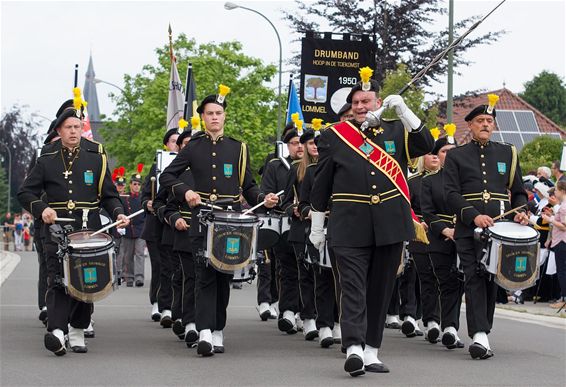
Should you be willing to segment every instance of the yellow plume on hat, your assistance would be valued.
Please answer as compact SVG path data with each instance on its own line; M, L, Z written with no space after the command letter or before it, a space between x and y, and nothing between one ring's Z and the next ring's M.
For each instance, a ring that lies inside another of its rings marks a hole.
M293 113L292 115L291 113L291 118L292 122L296 124L299 119L299 113Z
M295 123L298 131L301 135L302 132L303 124L304 124L303 120L298 120Z
M365 91L369 91L371 87L370 80L371 76L373 75L373 71L370 67L366 66L366 67L361 68L359 72L362 83L362 90Z
M77 112L77 117L80 117L82 108L87 106L87 102L82 99L82 95L81 90L79 87L74 87L73 90L73 106Z
M188 122L182 118L181 117L178 123L179 128L182 129L186 128L188 126Z
M453 144L454 144L454 135L456 131L456 125L452 123L449 123L444 125L444 129L447 135L447 137L448 143Z
M196 116L191 117L191 125L193 130L196 129L198 129L200 126L200 119L198 115L194 115Z
M438 140L438 139L440 135L440 129L439 131L438 127L435 127L430 129L430 132L435 141Z
M494 111L493 110L499 99L499 96L495 94L488 94L488 106L487 113L490 114Z
M217 100L218 103L223 103L225 99L226 95L228 95L229 94L231 90L230 87L226 86L227 85L220 84L219 87L218 95L216 100Z
M324 120L317 118L313 118L311 122L313 130L317 131L321 129L322 127L322 121Z

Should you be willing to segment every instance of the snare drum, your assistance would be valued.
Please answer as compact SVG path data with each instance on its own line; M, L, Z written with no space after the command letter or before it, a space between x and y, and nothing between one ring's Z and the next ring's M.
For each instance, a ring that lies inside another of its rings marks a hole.
M513 291L525 289L534 285L539 276L539 235L538 231L530 227L513 222L496 222L494 226L490 227L483 231L487 239L487 251L481 261L487 271L495 276L495 282L500 286L508 290ZM476 229L476 233L481 232L481 230Z
M332 269L332 266L328 249L328 240L325 238L325 242L319 251L313 245L309 243L307 246L308 253L308 257L307 262L315 264L322 268ZM325 237L327 234L327 229L324 229Z
M271 248L276 245L279 240L281 232L281 217L276 215L258 214L258 218L263 222L259 228L258 239L258 250L263 250Z
M114 241L111 235L104 233L91 236L95 231L89 230L82 230L67 234L68 241L68 250L63 262L64 276L63 282L70 296L80 301L90 303L96 302L105 298L117 288Z
M205 256L210 264L218 271L229 274L234 274L251 265L255 265L257 248L257 239L260 221L257 215L253 214L244 215L238 212L228 211L215 210L211 211L201 211L200 218L200 222L206 226Z

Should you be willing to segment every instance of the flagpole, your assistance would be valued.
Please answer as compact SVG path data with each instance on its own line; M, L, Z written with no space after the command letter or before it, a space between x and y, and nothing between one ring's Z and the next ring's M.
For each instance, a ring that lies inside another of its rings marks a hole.
M188 111L189 107L189 103L188 98L189 98L190 86L189 84L191 79L192 73L192 63L189 62L186 75L185 92L184 114L184 119L188 121L191 116L192 118L192 109L190 116ZM191 100L191 104L192 106L192 102Z
M79 65L77 64L75 64L74 75L74 88L78 87L78 69Z
M293 74L291 73L289 77L288 96L286 119L286 122L284 123L285 127L288 123L289 122L290 110L291 93L293 78Z
M169 37L169 49L171 61L173 61L174 60L173 56L172 39L172 30L170 22L169 25L168 29Z

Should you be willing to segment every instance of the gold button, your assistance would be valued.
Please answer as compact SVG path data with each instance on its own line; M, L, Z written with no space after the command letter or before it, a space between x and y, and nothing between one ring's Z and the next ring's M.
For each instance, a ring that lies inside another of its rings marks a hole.
M218 197L216 194L211 194L209 197L210 200L214 202L215 201L219 198Z
M484 158L484 155L482 154L479 156L482 158Z
M485 171L481 172L485 175L486 175L486 172Z
M73 210L74 209L76 205L75 204L72 200L69 200L67 204L67 208L70 210Z
M372 185L372 189L376 189L378 187L376 185Z
M212 180L216 180L216 176L214 176L213 175Z
M214 164L213 163L212 168L216 168L216 165Z
M375 172L373 171L370 172L371 175L375 175Z
M68 211L69 214L72 214L74 212L72 211Z
M489 192L485 191L482 194L483 201L484 200L487 204L487 201L491 198L491 194Z
M216 141L213 141L212 144L215 145L216 145Z
M482 180L484 181L482 182L486 184L487 182L487 180Z
M70 160L69 165L72 165L74 163L71 161Z
M380 198L379 195L372 195L370 200L371 200L372 205L373 204L377 204L380 202Z
M485 163L480 164L484 167L485 167Z
M485 147L483 145L479 147L482 149Z
M218 191L214 188L213 187L212 192L216 193Z
M72 194L74 192L71 190L69 190L69 193Z
M214 152L212 152L212 156L216 156L216 153Z
M72 180L69 180L69 184L72 184Z

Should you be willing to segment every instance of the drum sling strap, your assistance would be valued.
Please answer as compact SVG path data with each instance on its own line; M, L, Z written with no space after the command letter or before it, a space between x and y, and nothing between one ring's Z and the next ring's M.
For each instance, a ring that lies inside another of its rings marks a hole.
M359 130L354 125L346 121L331 128L341 140L345 143L357 154L366 160L383 174L390 180L410 206L410 197L408 185L405 175L397 161L380 147L369 139L362 135ZM428 244L429 242L424 229L411 207L411 215L416 234L416 240Z
M241 144L241 148L239 160L239 185L241 189L243 185L246 171L247 163L247 146L246 144L242 142Z

